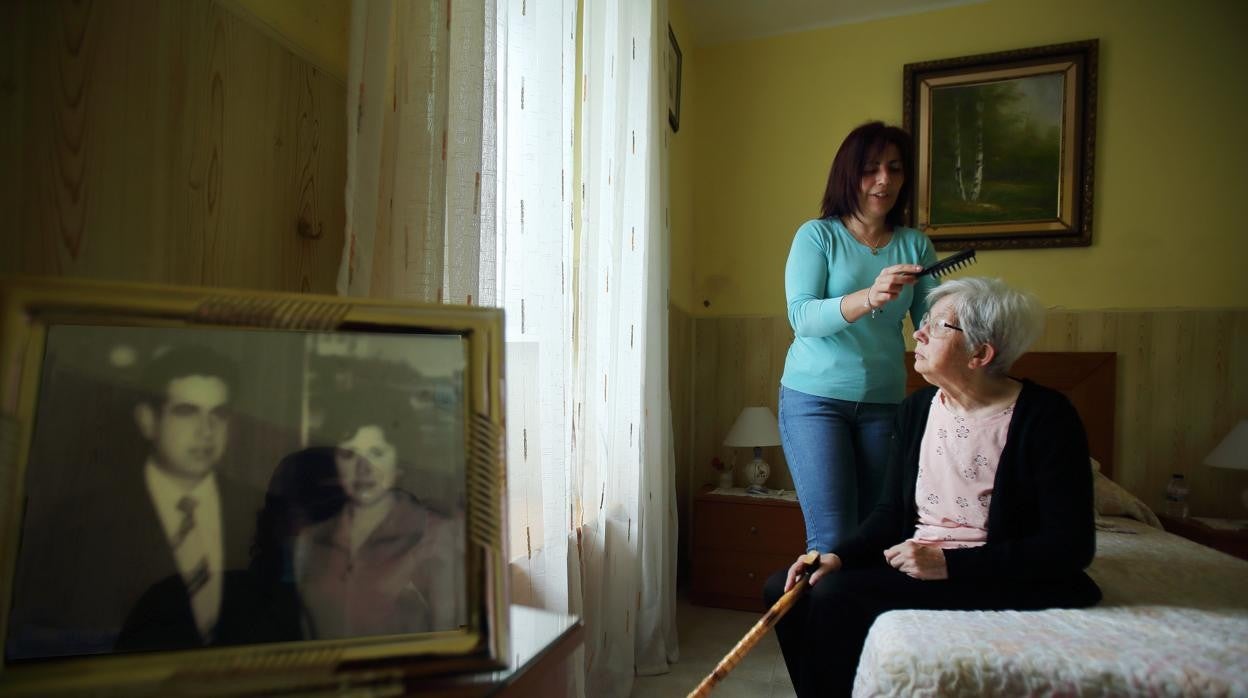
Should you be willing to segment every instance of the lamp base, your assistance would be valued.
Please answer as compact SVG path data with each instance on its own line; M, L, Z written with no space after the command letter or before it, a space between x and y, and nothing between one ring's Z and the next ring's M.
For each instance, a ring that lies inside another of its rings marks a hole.
M770 467L761 457L757 457L745 466L744 473L747 487L752 485L762 487L770 475Z

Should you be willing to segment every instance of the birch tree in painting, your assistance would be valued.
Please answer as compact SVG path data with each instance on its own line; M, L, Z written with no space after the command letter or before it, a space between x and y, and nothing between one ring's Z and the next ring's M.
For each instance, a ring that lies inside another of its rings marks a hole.
M953 160L954 164L953 171L954 182L960 199L966 202L967 196L962 171L961 118L960 120L961 106L958 101L954 100L953 108L954 112L954 121L952 137Z
M932 224L940 224L1044 219L1056 215L1061 136L1062 88L1061 75L1045 75L997 82L935 89L932 93L931 169L932 175Z

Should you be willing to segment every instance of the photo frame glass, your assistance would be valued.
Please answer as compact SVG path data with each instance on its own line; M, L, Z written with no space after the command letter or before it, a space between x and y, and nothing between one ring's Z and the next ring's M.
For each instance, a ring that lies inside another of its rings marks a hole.
M5 511L14 531L4 552L13 574L5 578L4 671L0 685L40 685L60 663L73 667L183 670L196 654L237 661L254 653L298 654L331 648L332 666L402 659L402 673L425 673L453 666L498 667L500 587L490 582L503 555L500 543L481 552L480 520L499 517L469 502L501 503L474 486L467 469L484 454L469 452L481 394L490 394L480 334L463 325L423 326L418 319L380 330L288 330L211 326L170 326L141 317L39 322L28 336L21 391L5 384L6 423L13 424L14 404L28 407L16 505ZM4 353L12 364L14 342Z
M453 335L402 336L362 333L280 333L237 330L55 325L49 328L25 487L26 494L6 650L7 661L196 647L450 631L466 624L464 481L454 469L464 459L463 382L466 356L461 338ZM360 519L382 517L370 527Z

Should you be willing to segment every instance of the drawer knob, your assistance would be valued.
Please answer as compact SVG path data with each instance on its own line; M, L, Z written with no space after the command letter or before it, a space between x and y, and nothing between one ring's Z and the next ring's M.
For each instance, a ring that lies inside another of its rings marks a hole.
M751 580L755 579L755 574L752 572L747 572L747 578Z
M759 529L755 526L751 526L750 529L750 533L753 534L757 534Z

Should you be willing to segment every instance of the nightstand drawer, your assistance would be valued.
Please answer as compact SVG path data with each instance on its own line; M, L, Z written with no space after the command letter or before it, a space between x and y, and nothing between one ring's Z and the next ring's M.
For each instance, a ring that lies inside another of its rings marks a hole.
M700 550L740 551L775 554L792 551L794 557L803 551L805 536L804 523L799 508L704 500L698 502L693 535L694 545Z
M715 597L736 597L762 605L762 589L767 579L771 574L792 564L797 556L772 553L747 553L700 550L695 551L692 562L693 591L695 595Z

